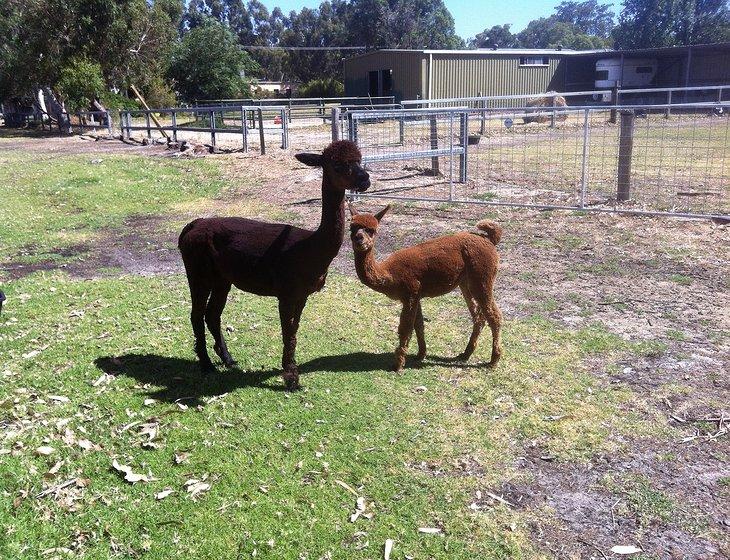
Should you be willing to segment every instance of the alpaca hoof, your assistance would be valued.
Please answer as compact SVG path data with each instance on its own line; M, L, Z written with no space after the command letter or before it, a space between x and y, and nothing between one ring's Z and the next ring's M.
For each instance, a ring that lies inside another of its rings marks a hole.
M207 362L201 362L200 365L201 372L204 374L208 374L215 373L216 369L213 363L209 361Z
M455 357L453 361L460 362L465 362L469 360L471 356L471 353L462 352L462 353Z
M284 374L283 378L286 390L292 392L300 390L301 386L299 382L298 374Z
M416 362L421 362L425 359L426 355L426 351L424 350L423 352L419 352L415 358Z
M405 363L400 362L396 362L391 366L390 371L397 373L401 372L403 370L404 364Z
M236 360L229 356L228 359L222 361L227 368L232 368L237 366L239 364Z
M493 359L489 361L486 367L489 369L493 369L497 367L499 360L499 358L495 359Z

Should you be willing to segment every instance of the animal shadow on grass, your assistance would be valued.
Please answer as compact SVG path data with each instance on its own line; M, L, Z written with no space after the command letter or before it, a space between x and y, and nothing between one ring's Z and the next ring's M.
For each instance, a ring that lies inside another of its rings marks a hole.
M247 371L237 367L226 369L222 368L211 374L202 374L197 360L151 354L132 354L115 357L109 356L97 358L94 363L98 369L112 376L126 375L144 384L159 386L147 392L150 397L164 402L179 402L192 406L204 404L202 398L220 395L242 388L252 387L276 391L285 391L283 382L279 382L281 369L267 369ZM299 369L302 374L320 371L336 373L369 373L389 370L393 360L393 353L354 352L318 357L300 364ZM425 364L409 360L407 367L413 369L435 365L444 366L452 364L461 367L476 367L476 364L461 364L450 359L435 356L426 358ZM270 377L277 379L269 382Z
M151 354L127 354L116 357L109 356L97 358L94 362L96 367L108 374L116 376L123 375L136 379L138 382L158 386L156 390L152 389L148 392L149 396L158 400L168 402L178 402L192 406L204 404L201 398L221 395L244 387L256 387L276 391L284 391L284 384L266 383L269 378L279 376L281 372L273 369L250 371L245 371L237 367L222 369L210 374L202 373L197 360Z

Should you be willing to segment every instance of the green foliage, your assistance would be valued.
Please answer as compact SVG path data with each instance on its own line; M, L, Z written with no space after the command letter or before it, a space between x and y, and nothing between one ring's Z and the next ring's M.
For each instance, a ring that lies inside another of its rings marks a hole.
M339 81L333 78L322 78L309 81L298 89L297 96L300 97L339 97L344 96L344 85Z
M726 0L624 0L624 8L619 19L619 24L613 31L617 48L635 48L698 44L730 41L730 9Z
M556 8L555 18L558 20L572 25L583 34L590 35L608 39L611 35L611 31L614 26L614 17L610 4L602 4L595 0L587 0L582 2L568 1L561 2Z
M575 49L594 49L605 48L609 46L609 40L597 36L585 34L574 24L561 21L555 15L548 18L541 18L531 21L524 30L517 35L518 46L529 48L556 48L561 47Z
M105 108L109 110L130 109L138 109L142 107L136 100L114 92L109 91L105 91L102 95L100 99Z
M516 46L517 38L510 30L512 24L505 24L503 25L496 25L476 35L469 43L470 48L491 48L496 45L499 48L511 48Z
M176 89L186 100L250 97L249 81L244 76L257 70L258 66L237 44L235 38L229 29L209 18L205 23L186 34L183 40L173 54L169 72L170 77L174 80Z
M70 111L85 110L90 109L92 101L100 97L105 90L105 85L100 64L83 58L72 58L61 70L57 86Z

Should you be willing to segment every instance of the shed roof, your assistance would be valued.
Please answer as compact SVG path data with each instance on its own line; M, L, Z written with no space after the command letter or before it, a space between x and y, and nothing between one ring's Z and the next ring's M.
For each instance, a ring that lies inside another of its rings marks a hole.
M722 50L726 49L730 51L730 42L720 43L641 49L618 50L610 49L577 50L571 49L540 49L518 48L491 48L452 50L429 49L382 49L360 54L350 58L355 59L380 53L418 53L427 55L484 56L502 55L507 56L527 56L531 55L558 56L605 55L614 55L618 56L622 54L633 56L645 54L673 54L687 51L690 48L697 50L717 49Z

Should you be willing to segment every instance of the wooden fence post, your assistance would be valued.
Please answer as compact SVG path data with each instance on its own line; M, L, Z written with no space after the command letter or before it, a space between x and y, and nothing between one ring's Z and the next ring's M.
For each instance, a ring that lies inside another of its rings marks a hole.
M667 91L667 104L668 106L665 111L665 118L669 118L671 114L672 94L672 90Z
M468 131L469 127L468 112L464 112L459 115L459 123L460 145L463 151L459 158L460 168L460 183L467 183L468 149Z
M430 118L430 145L432 150L438 150L438 135L437 120L435 116ZM431 161L432 165L431 173L433 176L437 176L440 174L439 167L439 161L438 157L432 157Z
M635 116L633 111L621 111L619 147L617 177L617 201L626 201L630 200L631 192L631 168L633 147L634 121Z
M261 155L265 155L266 151L263 122L263 112L261 107L259 107L258 114L259 131L260 143L260 151Z
M616 106L618 103L618 87L614 86L611 90L611 100L610 102L612 106ZM617 110L613 107L610 112L610 116L609 121L611 123L617 123Z

